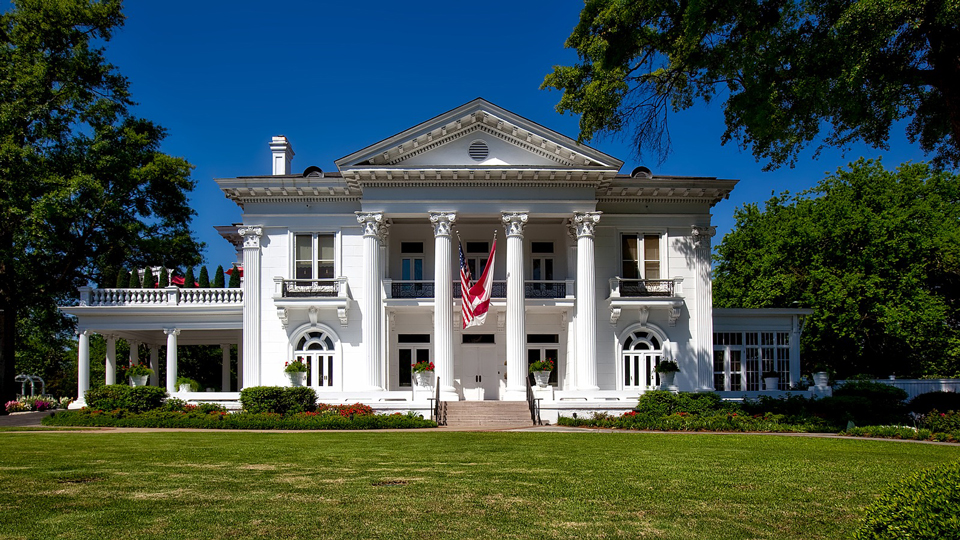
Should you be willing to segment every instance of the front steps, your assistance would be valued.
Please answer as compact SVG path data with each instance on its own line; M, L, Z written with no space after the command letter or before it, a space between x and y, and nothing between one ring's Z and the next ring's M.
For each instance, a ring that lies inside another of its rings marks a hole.
M533 425L528 403L524 401L446 401L441 403L441 424L450 427L478 427L483 428L524 427ZM446 423L442 423L445 418Z

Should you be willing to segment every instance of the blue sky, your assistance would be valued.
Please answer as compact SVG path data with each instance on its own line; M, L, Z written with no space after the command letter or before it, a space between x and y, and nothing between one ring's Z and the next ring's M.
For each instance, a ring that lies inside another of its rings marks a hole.
M312 2L192 1L170 0L162 2L126 2L126 23L107 46L107 57L130 81L137 114L163 125L170 133L163 146L164 152L185 158L196 166L193 175L198 184L190 200L197 213L192 228L206 245L205 262L213 268L234 261L234 250L212 228L240 221L240 209L222 196L213 178L270 173L268 142L272 135L285 134L295 147L294 171L313 165L335 171L334 160L480 96L531 120L572 137L577 136L577 117L555 113L559 92L538 90L553 65L575 63L577 54L562 45L577 22L582 3L574 0L466 3L443 1L403 2ZM729 199L713 208L719 236L733 227L733 210L744 203L765 201L774 192L808 189L826 174L858 158L882 156L887 167L924 156L898 132L892 134L889 153L857 145L845 153L828 148L814 161L812 149L802 155L796 167L765 173L747 149L720 145L723 121L720 101L669 117L674 153L661 165L651 158L640 163L628 143L611 137L592 141L589 145L626 161L622 173L642 164L661 174L714 176L741 180Z

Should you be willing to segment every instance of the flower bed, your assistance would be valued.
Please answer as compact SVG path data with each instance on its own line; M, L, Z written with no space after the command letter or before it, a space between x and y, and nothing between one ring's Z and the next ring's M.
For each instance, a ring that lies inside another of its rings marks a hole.
M398 413L390 415L365 414L343 415L338 411L306 412L283 415L275 413L251 413L201 412L197 410L184 412L156 410L139 413L132 413L124 410L104 411L84 408L78 411L68 411L58 412L43 419L41 424L49 426L118 427L145 428L247 429L268 430L291 430L404 429L436 427L436 422L423 419L420 415Z

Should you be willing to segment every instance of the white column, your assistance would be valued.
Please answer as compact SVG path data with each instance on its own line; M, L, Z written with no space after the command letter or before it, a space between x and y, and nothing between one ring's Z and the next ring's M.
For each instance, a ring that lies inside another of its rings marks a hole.
M90 332L87 330L81 330L78 336L78 399L73 405L79 408L85 405L85 392L89 390L90 384L90 367L89 342Z
M523 247L523 228L529 218L527 213L511 213L503 212L502 216L507 238L507 298L506 331L507 384L505 400L524 400L526 396L526 379L528 375L525 346L525 301Z
M150 369L154 371L150 376L150 386L159 386L159 346L155 344L149 344L150 358Z
M223 343L220 344L222 351L221 389L224 392L228 392L231 390L230 369L231 355L230 344Z
M442 399L456 399L456 390L454 386L454 365L453 324L452 249L451 228L456 220L456 214L451 212L430 212L430 220L434 227L435 239L434 306L434 358L437 375L440 381L440 392L448 394Z
M116 384L116 372L117 368L116 355L116 336L110 335L104 335L106 342L105 365L105 384L108 385Z
M164 329L164 332L167 336L166 365L166 388L168 393L172 394L177 391L176 381L178 376L177 369L177 340L180 330L175 328L171 329Z
M713 330L712 307L711 254L711 239L716 233L716 227L706 227L694 226L691 231L694 240L697 265L696 298L696 310L694 316L696 320L696 333L694 342L696 361L698 368L698 381L695 381L699 390L714 390L713 379Z
M382 213L372 213L356 212L357 219L363 226L363 300L361 306L362 315L361 332L361 339L364 357L365 374L364 381L367 390L383 390L381 371L381 318L382 310L380 250L380 237L384 219Z
M244 384L251 386L257 386L261 384L260 346L261 334L261 325L260 266L261 262L260 239L262 235L262 226L247 226L237 230L243 238L243 334L242 339L246 356L246 360L243 365L244 373Z
M244 388L244 366L243 341L241 340L238 344L237 359L237 363L238 367L237 372L237 392Z
M598 390L597 380L596 341L597 316L596 309L596 286L595 247L594 240L595 228L600 219L601 212L575 212L573 220L576 227L577 241L577 250L576 311L577 315L576 336L576 354L577 390Z
M133 341L129 341L130 350L129 351L129 365L131 366L139 364L139 342Z

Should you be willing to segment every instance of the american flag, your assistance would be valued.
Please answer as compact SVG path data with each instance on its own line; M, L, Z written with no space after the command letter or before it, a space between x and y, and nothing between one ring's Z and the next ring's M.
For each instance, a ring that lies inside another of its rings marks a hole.
M496 236L495 238L486 264L480 277L474 285L469 287L470 277L470 272L462 253L462 244L460 249L463 328L483 325L489 307L492 290L496 244Z

